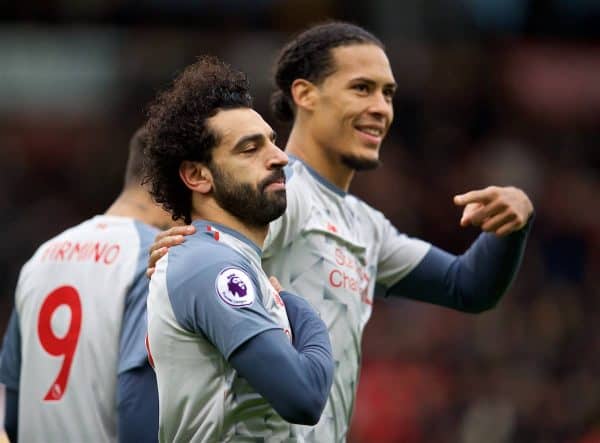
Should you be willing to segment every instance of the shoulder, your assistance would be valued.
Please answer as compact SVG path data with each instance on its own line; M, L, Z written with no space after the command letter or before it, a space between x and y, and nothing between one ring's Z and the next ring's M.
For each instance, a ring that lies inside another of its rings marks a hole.
M288 182L293 178L297 177L297 171L300 171L302 167L302 163L296 159L292 157L290 157L289 163L284 167L284 171L287 183Z
M80 236L84 232L89 229L89 224L94 219L88 219L79 224L66 229L40 244L30 258L23 266L21 271L22 273L27 272L27 270L35 266L35 264L52 252L57 252L62 248L66 248L70 246L71 239Z
M204 265L221 261L246 263L247 259L234 249L225 243L214 238L211 233L202 232L186 237L186 241L180 245L169 249L169 264L176 263L180 265L190 264L190 261L194 262L201 267Z
M368 220L368 225L379 229L385 227L391 226L391 223L384 213L365 202L365 201L350 193L345 196L345 205L361 218L361 224L365 225L364 222Z
M191 285L195 287L204 287L208 284L212 286L225 269L238 269L253 279L254 273L247 259L231 247L214 239L211 235L204 233L191 235L182 245L171 248L168 253L167 278L170 289L180 288L184 285Z
M140 255L140 259L146 263L150 248L160 231L159 229L155 227L142 222L138 220L132 220L132 226L139 241Z
M304 186L311 186L309 187L317 186L317 182L306 165L301 161L296 158L291 157L288 165L284 169L285 174L286 178L286 184L293 187Z
M34 254L38 254L45 249L49 245L57 243L55 242L63 241L78 235L83 232L89 229L90 224L93 219L88 219L76 225L67 228L62 231L54 236L45 241L39 246Z
M354 195L348 194L345 199L347 205L353 213L357 224L363 232L364 235L371 238L371 243L385 253L402 251L420 259L430 246L429 242L410 236L403 230L398 229L387 217L384 213L374 208Z
M224 307L242 308L252 305L260 295L259 276L248 260L232 248L204 234L194 234L194 238L170 250L167 255L166 274L166 290L172 307L180 323L191 330L196 330L199 322L207 321L206 315L215 317L222 314Z
M297 200L301 200L305 202L315 193L319 193L320 187L318 180L313 175L306 165L301 161L293 157L292 157L289 164L284 169L286 181L288 204Z
M349 193L345 197L345 203L349 206L355 209L359 209L363 212L368 213L376 217L385 217L382 212L374 208L370 205L360 198L353 194Z
M139 237L141 243L146 244L153 244L154 240L160 231L159 229L153 226L147 224L138 220L133 220L133 226Z
M298 214L307 209L310 210L312 198L316 191L316 184L312 176L306 167L301 161L292 158L289 164L285 167L286 183L286 192L287 206L282 218L288 218L298 216Z

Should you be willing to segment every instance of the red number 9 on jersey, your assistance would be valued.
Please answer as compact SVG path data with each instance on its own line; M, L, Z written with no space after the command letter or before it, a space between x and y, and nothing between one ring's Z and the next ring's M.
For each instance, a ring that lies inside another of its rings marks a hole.
M40 310L38 322L38 334L40 342L45 351L54 356L65 356L59 372L56 378L43 399L47 401L56 401L61 399L66 389L70 371L77 345L81 327L82 313L80 298L76 289L71 286L62 286L52 291L45 299ZM71 316L69 326L66 334L62 337L58 337L53 331L51 322L52 316L57 309L62 305L66 305L71 310Z

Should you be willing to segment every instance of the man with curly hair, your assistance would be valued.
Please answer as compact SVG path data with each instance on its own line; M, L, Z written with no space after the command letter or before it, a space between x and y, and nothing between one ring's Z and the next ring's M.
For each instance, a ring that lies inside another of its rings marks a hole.
M284 215L271 224L263 253L263 269L280 279L283 285L305 296L319 312L330 333L336 369L329 401L317 426L303 429L305 440L317 442L339 442L346 438L353 410L360 367L361 337L372 311L374 296L404 297L474 313L492 308L507 290L519 269L531 223L533 208L528 196L518 188L492 186L453 197L456 205L465 206L460 222L461 226L474 225L484 230L464 254L456 256L423 241L398 232L385 216L347 192L356 171L372 169L379 165L379 150L393 119L393 99L396 83L382 42L363 28L347 23L332 22L311 27L291 40L281 51L275 69L276 90L271 102L274 113L281 121L293 123L286 148L291 161L286 170L288 185L288 205ZM153 246L149 270L168 247L182 242L183 228L163 232Z
M147 175L154 198L177 219L192 223L197 232L180 248L174 249L159 262L151 281L148 302L148 353L156 371L160 404L159 441L297 441L297 428L290 423L314 425L319 419L330 390L333 373L333 363L327 329L316 313L304 299L281 290L277 281L268 279L261 267L261 250L270 223L286 210L285 167L288 161L287 155L275 145L275 133L252 107L246 76L213 57L202 57L178 76L171 88L160 95L150 109L148 124Z

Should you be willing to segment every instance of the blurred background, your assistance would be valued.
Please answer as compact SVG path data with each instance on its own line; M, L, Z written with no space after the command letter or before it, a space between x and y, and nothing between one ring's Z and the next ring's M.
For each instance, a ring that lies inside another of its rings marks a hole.
M257 108L278 131L284 146L288 128L276 125L268 110L271 69L277 51L290 36L307 26L329 18L349 20L370 29L384 41L399 86L395 101L395 122L382 150L383 166L375 172L358 174L351 191L385 213L400 230L460 254L478 233L458 226L460 210L452 205L453 194L491 184L522 186L535 204L537 217L519 277L495 310L475 316L410 301L377 301L363 341L363 366L350 442L600 443L600 0L257 0L36 0L24 0L1 7L0 23L0 331L4 331L11 310L18 271L39 244L69 226L105 210L120 190L128 139L144 119L145 105L180 71L202 53L216 54L249 74Z

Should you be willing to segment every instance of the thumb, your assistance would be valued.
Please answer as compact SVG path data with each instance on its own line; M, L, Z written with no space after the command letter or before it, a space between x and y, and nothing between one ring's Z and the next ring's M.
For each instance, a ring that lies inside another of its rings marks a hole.
M468 225L468 224L472 222L472 218L476 213L477 210L483 206L481 203L467 203L464 207L461 217L460 222L460 226L464 227Z
M274 288L278 293L282 291L283 289L276 277L273 276L269 277L269 279Z

